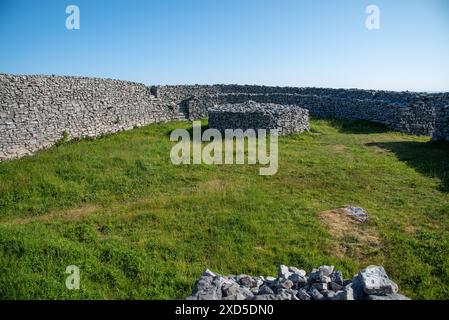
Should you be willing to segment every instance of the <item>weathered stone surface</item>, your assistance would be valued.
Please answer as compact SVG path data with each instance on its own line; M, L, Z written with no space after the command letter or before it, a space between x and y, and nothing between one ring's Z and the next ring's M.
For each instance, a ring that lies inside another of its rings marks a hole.
M342 209L346 212L346 214L352 217L358 221L362 223L365 223L368 219L368 214L365 209L359 207L349 206Z
M339 285L343 286L344 285L344 281L342 272L338 270L334 270L332 274L330 276L332 282Z
M307 278L306 276L302 276L298 274L294 273L289 276L289 280L291 280L296 287L302 287L306 285L307 283Z
M271 286L264 284L266 285L261 286L259 292L260 295L269 295L274 294L274 291L269 287Z
M370 295L387 295L397 293L398 287L394 282L390 280L383 267L375 266L370 266L365 269L359 272L358 276L362 283L363 290L365 294Z
M348 286L346 287L350 287L353 294L354 300L360 300L365 299L366 295L364 291L364 287L363 282L361 278L359 275L355 275L352 279L352 283L346 285Z
M283 289L291 289L293 286L293 282L290 280L286 279L282 279L279 283L278 288Z
M314 283L313 282L312 287L320 291L328 290L328 286L327 283Z
M325 297L315 288L313 288L308 291L308 292L310 296L311 296L313 300L321 300Z
M395 293L391 294L389 294L384 296L380 295L369 295L367 296L367 300L410 300L409 298L403 295Z
M202 276L197 282L194 290L192 296L188 297L187 300L222 300L221 288L216 287L217 282L214 282L214 278L209 276Z
M251 277L244 275L237 277L237 280L240 285L250 288L256 287L257 285L257 281Z
M69 139L75 138L94 137L142 126L152 123L169 121L177 119L178 105L171 106L163 101L154 97L145 85L137 83L107 79L72 77L40 76L20 76L0 74L0 160L16 158L31 154L44 148L50 147L65 136Z
M353 289L353 287L349 284L350 285L346 285L343 291L343 299L346 300L355 300Z
M295 267L290 267L288 268L291 273L298 275L302 277L305 277L306 275L306 271L304 270L299 269Z
M331 282L331 278L330 277L335 267L331 266L322 266L317 269L314 269L311 273L308 278L309 283L327 283Z
M251 300L260 300L264 301L273 300L281 300L281 299L278 295L270 294L268 295L258 295L254 296Z
M291 274L292 274L289 269L290 268L284 265L280 265L278 269L278 278L288 279Z
M299 300L310 300L312 299L311 295L309 295L305 289L301 289L299 290L298 291L297 296Z
M308 110L302 109L298 106L292 106L263 103L257 103L252 101L248 101L240 104L233 104L217 105L208 109L209 121L209 128L218 130L224 133L228 129L241 129L244 131L251 129L256 131L260 129L271 130L276 129L280 135L299 133L309 130L309 123ZM290 272L287 267L286 272Z
M192 294L188 299L193 300L310 300L405 300L409 298L397 293L397 287L388 277L382 267L371 266L361 271L351 280L345 280L339 270L335 270L333 266L322 266L315 269L308 275L293 267L280 266L278 270L278 278L270 277L253 277L245 275L224 277L207 270L202 275L196 284ZM314 280L309 284L305 281L296 283L290 279L295 278L301 279L311 278ZM327 281L332 279L332 283Z
M433 136L433 140L438 140L449 141L449 102L446 100L441 99L440 104L436 107L435 124L435 130Z
M334 291L339 291L343 289L343 286L334 282L331 282L329 285L330 289L332 289Z

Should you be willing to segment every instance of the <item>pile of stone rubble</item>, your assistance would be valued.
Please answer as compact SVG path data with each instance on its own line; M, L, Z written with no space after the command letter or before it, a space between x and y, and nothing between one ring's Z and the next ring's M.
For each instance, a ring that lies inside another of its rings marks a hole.
M345 280L340 270L335 270L333 266L322 266L307 274L305 270L280 265L277 278L271 277L240 275L221 276L206 269L197 282L192 294L187 300L409 300L408 298L398 293L398 286L390 280L383 267L379 266L371 266L361 271L350 280Z

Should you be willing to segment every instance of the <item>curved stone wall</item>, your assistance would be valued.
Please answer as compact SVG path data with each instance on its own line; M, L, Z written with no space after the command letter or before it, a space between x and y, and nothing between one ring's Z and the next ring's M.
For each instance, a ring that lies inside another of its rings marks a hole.
M163 101L153 96L145 85L137 83L105 79L73 77L33 76L20 76L0 74L0 160L15 158L34 153L36 151L53 145L65 135L70 138L94 137L156 122L167 121L177 118L177 106Z
M217 104L236 103L241 103L251 100L262 103L271 103L287 105L296 105L302 108L309 110L311 116L317 117L346 119L363 120L381 123L395 130L418 135L430 135L433 133L435 124L435 102L418 95L405 99L405 97L397 101L390 100L386 100L350 98L351 94L346 97L341 97L341 94L335 95L327 95L283 94L244 94L238 93L236 94L220 94L194 97L187 100L190 119L195 119L207 117L207 109Z
M192 86L170 86L154 87L163 99L178 104L187 117L191 120L208 117L207 109L216 105L234 103L241 103L251 100L262 103L271 103L287 105L295 105L309 110L311 116L319 117L364 120L381 123L395 130L416 135L432 135L435 130L437 111L442 105L447 105L449 100L449 93L436 94L407 92L377 91L373 90L349 89L305 88L256 86L244 85L219 85L207 86L196 85ZM439 121L439 126L447 127L448 123Z
M150 87L137 83L106 79L75 77L37 76L21 76L0 74L0 160L20 157L52 145L66 134L70 138L94 137L152 123L187 118L191 120L208 116L207 109L219 104L242 103L251 100L261 103L271 103L285 105L293 105L309 110L309 114L316 117L354 119L378 122L398 131L419 135L433 135L436 140L449 140L449 125L448 121L449 93L437 94L379 91L352 89L348 90L342 89L275 87L247 85L222 85L156 86Z

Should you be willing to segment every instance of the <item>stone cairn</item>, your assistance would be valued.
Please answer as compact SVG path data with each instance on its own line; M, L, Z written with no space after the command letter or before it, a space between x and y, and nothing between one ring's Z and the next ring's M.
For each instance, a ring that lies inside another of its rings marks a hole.
M209 119L209 128L217 129L223 132L227 129L240 129L244 130L253 129L253 130L264 129L268 130L277 128L279 135L284 135L304 132L309 130L309 111L293 105L281 105L269 103L259 103L252 101L248 101L243 103L218 105L208 109Z
M186 300L409 300L408 298L398 293L398 287L388 276L382 266L370 266L356 274L351 280L345 280L341 271L337 270L332 266L321 266L307 275L306 271L281 265L278 270L278 278L271 277L240 275L221 276L208 270L204 271L196 283L192 294Z

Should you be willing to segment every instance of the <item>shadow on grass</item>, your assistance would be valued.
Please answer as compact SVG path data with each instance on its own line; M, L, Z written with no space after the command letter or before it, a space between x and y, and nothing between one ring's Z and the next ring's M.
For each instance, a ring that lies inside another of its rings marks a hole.
M392 130L382 124L376 123L360 120L352 120L334 119L330 119L330 124L335 128L341 133L356 134L363 134L382 133L391 132Z
M443 142L427 142L406 141L402 142L367 143L366 146L375 146L392 152L396 154L400 161L403 161L421 173L434 178L439 178L441 181L441 191L445 192L449 192L449 143Z

